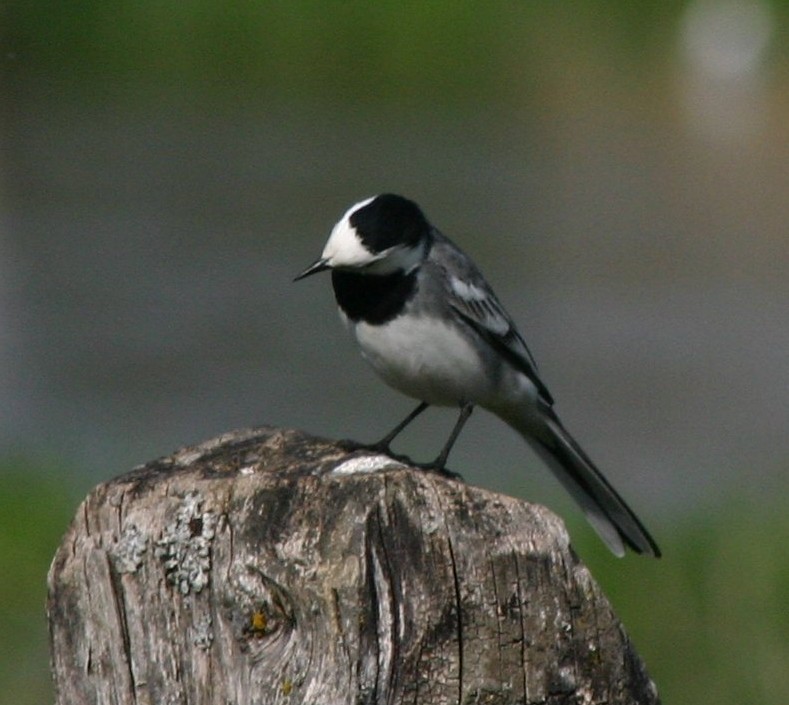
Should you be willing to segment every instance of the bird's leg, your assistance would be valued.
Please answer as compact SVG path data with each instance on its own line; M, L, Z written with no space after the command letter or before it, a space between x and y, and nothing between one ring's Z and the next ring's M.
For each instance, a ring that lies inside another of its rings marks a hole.
M381 452L395 459L401 459L410 460L402 456L397 456L391 451L390 446L393 439L401 432L419 415L428 408L429 404L425 402L421 402L413 411L385 436L377 442L370 444L364 444L353 441L342 441L343 447L349 450L354 450L363 449Z
M421 468L426 469L435 470L451 476L460 477L454 473L450 472L445 469L446 462L450 452L463 427L473 410L474 406L472 403L465 403L461 408L458 419L445 445L437 458L432 462L425 465L420 465Z
M421 402L414 410L383 438L377 442L367 447L378 450L391 455L390 444L394 439L398 435L419 415L428 408L429 404L425 402Z

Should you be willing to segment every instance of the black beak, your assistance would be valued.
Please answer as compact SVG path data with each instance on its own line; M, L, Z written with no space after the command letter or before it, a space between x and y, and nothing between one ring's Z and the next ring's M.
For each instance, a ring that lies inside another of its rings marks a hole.
M309 276L326 270L331 268L326 259L319 259L308 267L296 277L293 281L298 281Z

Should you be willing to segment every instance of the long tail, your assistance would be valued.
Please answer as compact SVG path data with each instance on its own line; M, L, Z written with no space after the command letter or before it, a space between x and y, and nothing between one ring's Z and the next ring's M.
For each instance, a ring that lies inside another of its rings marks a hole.
M656 543L633 512L564 427L552 409L548 408L540 414L541 428L535 433L533 417L526 430L526 424L509 422L527 441L546 463L580 506L589 522L611 551L617 556L624 556L626 546L639 553L660 557L661 553Z

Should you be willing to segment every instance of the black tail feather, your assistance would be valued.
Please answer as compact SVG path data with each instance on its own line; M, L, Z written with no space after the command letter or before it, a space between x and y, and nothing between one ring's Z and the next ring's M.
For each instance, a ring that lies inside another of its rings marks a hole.
M634 513L561 423L551 410L545 420L549 433L547 438L526 437L538 453L549 465L560 481L582 508L587 518L603 540L616 555L623 556L625 545L637 553L660 557L661 553L657 544Z

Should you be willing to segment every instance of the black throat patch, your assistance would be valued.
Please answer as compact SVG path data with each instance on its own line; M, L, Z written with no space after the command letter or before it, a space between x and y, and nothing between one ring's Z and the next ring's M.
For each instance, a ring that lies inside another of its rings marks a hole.
M407 274L399 271L386 275L374 275L338 270L332 270L332 282L338 306L351 321L356 322L363 321L372 325L381 325L392 320L402 313L407 304L414 296L418 287L416 279L418 267Z

